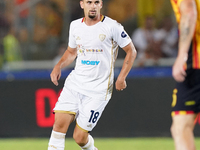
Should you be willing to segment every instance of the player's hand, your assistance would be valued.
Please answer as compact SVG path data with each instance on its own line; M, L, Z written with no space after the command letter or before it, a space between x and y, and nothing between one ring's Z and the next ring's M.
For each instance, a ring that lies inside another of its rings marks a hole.
M58 85L58 80L60 79L61 75L61 71L60 67L55 66L53 70L50 75L52 83L53 82L57 87Z
M124 90L127 86L127 85L125 80L122 80L118 78L115 84L117 92L118 91L123 91L123 88Z
M187 56L183 57L177 57L177 58L173 66L172 71L172 75L174 79L178 82L182 82L184 81L187 74L186 75L186 70L185 72L184 66L187 60Z

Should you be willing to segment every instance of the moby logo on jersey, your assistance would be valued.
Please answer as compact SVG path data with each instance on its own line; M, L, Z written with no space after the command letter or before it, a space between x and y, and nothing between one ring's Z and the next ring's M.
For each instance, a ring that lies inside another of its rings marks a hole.
M85 60L81 60L81 63L84 65L97 65L101 62L99 61L93 61Z

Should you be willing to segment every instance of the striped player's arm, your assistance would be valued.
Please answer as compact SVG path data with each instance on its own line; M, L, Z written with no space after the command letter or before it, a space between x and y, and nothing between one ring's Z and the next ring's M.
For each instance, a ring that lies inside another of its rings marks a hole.
M194 34L196 23L197 18L197 14L196 5L194 0L183 0L180 4L179 8L181 17L180 19L179 26L179 34L178 55L176 60L173 66L173 73L172 73L174 78L177 82L181 82L185 80L186 73L184 67L185 64L187 60L189 48Z

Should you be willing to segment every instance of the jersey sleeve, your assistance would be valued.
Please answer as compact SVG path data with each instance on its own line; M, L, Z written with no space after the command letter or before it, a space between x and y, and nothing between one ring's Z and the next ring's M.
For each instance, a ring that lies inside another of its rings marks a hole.
M75 37L73 33L74 29L74 25L73 21L70 25L69 32L69 39L68 46L72 48L76 48L77 47Z
M181 16L179 8L181 3L183 0L171 0L171 4L174 12L175 14L176 19L178 24L180 23L180 20Z
M113 36L113 40L122 48L128 45L131 41L131 39L124 29L124 27L120 24L116 22L115 23L113 26L112 32Z

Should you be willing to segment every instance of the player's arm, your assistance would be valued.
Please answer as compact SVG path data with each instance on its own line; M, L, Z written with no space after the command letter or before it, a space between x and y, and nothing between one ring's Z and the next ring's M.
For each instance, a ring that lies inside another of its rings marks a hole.
M180 9L181 17L179 27L179 33L180 31L178 47L179 45L178 55L175 62L173 66L173 73L172 73L174 78L177 82L181 82L185 80L186 73L184 69L184 65L187 60L188 55L188 51L194 34L196 23L197 17L197 13L195 0L183 0L180 5Z
M75 59L77 55L77 49L75 48L71 48L69 46L59 61L55 66L53 69L53 70L50 75L52 83L53 82L57 87L58 85L58 80L60 79L61 75L61 69L71 64Z
M126 52L126 57L125 57L123 65L119 75L115 84L116 88L116 90L120 91L126 88L127 84L126 86L126 78L128 74L131 69L137 54L136 50L132 42L130 43L122 49Z

